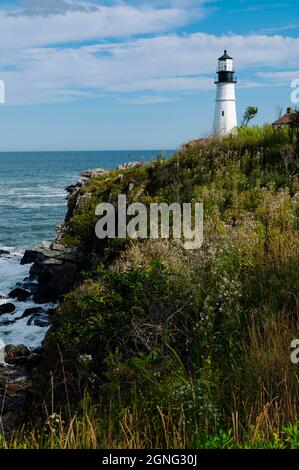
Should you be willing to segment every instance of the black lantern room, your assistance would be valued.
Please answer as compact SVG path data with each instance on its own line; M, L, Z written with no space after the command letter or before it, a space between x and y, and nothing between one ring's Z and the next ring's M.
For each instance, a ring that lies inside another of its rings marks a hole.
M215 81L215 83L237 83L237 81L234 76L235 71L234 68L234 59L228 55L226 50L225 50L223 55L218 59L218 67L217 71L218 77Z

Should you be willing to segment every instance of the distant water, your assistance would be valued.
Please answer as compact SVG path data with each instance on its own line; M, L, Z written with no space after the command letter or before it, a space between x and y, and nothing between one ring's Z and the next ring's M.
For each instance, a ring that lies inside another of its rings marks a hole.
M19 251L37 244L44 240L52 239L55 235L55 225L64 218L66 210L66 196L65 187L77 181L80 171L100 167L111 169L122 163L130 161L151 160L162 152L156 151L144 151L78 152L0 153L0 212L1 216L0 233L0 246ZM172 154L171 150L167 154Z
M0 248L10 251L10 256L0 256L0 294L5 295L28 275L28 266L22 267L19 263L24 250L38 245L45 240L52 240L55 236L55 226L63 220L66 212L66 186L77 182L80 171L100 167L110 169L114 168L119 164L131 161L149 161L163 152L157 150L149 151L142 151L68 152L46 152L0 153ZM16 302L17 310L13 315L0 315L0 337L5 343L22 344L29 346L37 346L41 341L45 333L44 329L36 326L27 327L26 320L19 320L7 327L7 321L13 320L21 315L25 308L34 306L30 300L25 304ZM163 154L170 156L174 151L164 151ZM0 305L8 300L0 300Z

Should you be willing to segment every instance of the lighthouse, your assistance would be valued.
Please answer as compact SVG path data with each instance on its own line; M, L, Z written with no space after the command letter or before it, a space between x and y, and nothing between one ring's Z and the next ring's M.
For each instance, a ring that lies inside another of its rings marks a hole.
M234 76L235 71L234 68L234 59L228 55L226 49L223 54L218 60L218 67L217 72L218 76L215 82L217 86L216 104L215 108L214 127L214 132L221 135L225 135L231 132L237 125L236 98L235 89L235 85L237 82Z

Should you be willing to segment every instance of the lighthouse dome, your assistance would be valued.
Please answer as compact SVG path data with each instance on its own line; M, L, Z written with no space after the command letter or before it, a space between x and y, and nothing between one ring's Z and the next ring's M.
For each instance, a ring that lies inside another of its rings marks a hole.
M223 61L228 60L232 60L234 59L227 54L227 50L224 50L224 54L217 60Z

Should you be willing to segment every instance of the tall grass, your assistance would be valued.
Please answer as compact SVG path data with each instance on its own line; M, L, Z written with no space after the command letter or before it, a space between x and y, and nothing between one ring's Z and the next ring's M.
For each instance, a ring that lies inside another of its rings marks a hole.
M220 449L235 448L278 448L282 449L293 448L299 448L299 426L291 424L284 425L280 408L281 402L277 397L270 398L265 390L261 390L255 397L258 407L249 406L247 414L247 428L245 432L237 410L233 411L231 417L226 427L207 426L206 432L186 425L186 418L182 410L179 421L171 412L165 413L158 407L152 410L153 418L145 417L140 406L134 405L123 410L116 429L115 422L110 412L101 414L100 410L90 405L90 399L86 396L80 412L68 420L64 420L60 414L49 415L44 426L23 428L9 436L1 435L0 440L0 449L160 449L187 449L198 448L205 449L216 448ZM296 419L295 423L298 422L297 414L293 414L294 409L291 403L285 404L291 411L292 419ZM288 399L288 391L284 397Z
M36 407L44 406L46 412L39 415L39 426L27 427L9 438L2 438L2 446L9 448L216 448L249 447L284 448L299 447L298 413L298 369L290 362L290 344L299 332L299 173L296 168L298 149L296 137L287 130L267 126L241 129L225 139L216 138L184 148L169 161L157 161L142 169L111 173L110 178L95 178L84 190L88 207L79 208L66 226L65 240L86 250L103 253L91 231L94 225L92 213L96 203L108 197L112 202L133 183L134 189L128 195L130 202L205 202L205 243L201 250L187 253L178 242L155 240L107 244L105 262L82 274L81 282L65 299L54 319L54 326L48 336L42 365L34 374L34 385L41 392Z

